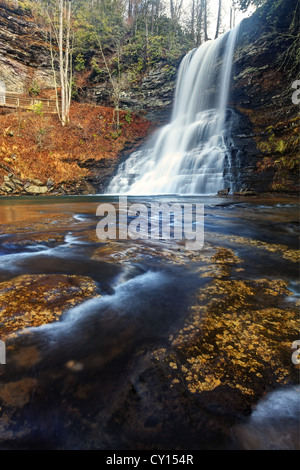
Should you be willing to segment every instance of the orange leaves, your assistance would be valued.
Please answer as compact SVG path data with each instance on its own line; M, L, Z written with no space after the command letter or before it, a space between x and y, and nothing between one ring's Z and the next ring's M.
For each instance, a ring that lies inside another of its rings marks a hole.
M27 178L38 178L45 182L50 176L57 183L77 180L88 175L88 170L81 168L82 164L86 161L97 161L101 159L115 159L127 143L146 136L150 129L150 123L139 116L132 116L130 122L126 121L127 112L120 110L120 129L116 130L113 120L114 112L113 108L103 107L87 104L81 104L73 102L71 107L70 118L70 124L62 127L56 115L48 115L38 116L31 112L16 112L6 115L0 116L0 125L2 129L10 128L12 135L3 134L0 138L0 147L6 150L0 153L0 162L14 154L15 158L13 171L18 175ZM1 170L0 177L0 183L5 173Z

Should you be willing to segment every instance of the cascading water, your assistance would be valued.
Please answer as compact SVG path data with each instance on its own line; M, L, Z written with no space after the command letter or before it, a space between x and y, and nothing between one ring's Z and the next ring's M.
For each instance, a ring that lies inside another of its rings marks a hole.
M236 186L231 169L233 165L232 156L233 143L230 134L236 116L233 111L227 108L232 66L232 59L239 27L237 27L215 40L203 43L200 47L189 52L182 61L178 73L173 112L170 123L159 130L145 148L132 154L127 160L119 166L117 173L108 186L107 193L114 194L149 195L154 194L215 194L219 189L228 188L234 190Z

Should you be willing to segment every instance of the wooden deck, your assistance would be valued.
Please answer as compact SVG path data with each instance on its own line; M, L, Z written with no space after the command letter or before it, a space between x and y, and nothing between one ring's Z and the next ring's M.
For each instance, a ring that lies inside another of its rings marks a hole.
M11 92L6 92L5 94L0 92L0 106L10 108L16 108L25 109L29 110L33 106L41 102L42 104L42 111L45 113L51 113L56 114L57 112L56 104L56 100L52 99L45 99L29 97L27 98L20 94Z

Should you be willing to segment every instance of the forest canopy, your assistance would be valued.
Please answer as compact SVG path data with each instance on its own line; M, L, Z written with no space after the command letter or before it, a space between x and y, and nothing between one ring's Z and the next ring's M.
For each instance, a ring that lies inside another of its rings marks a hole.
M99 41L107 56L113 53L118 55L118 63L127 68L133 67L137 73L158 60L177 61L190 49L198 46L203 42L217 37L235 25L237 16L243 11L251 7L260 5L264 0L71 0L73 44L74 51L73 58L76 71L83 71L88 65L93 67L95 74L100 73L98 61L93 60L94 53L99 50ZM58 0L11 0L18 3L19 7L29 8L41 23L45 22L49 11L58 9ZM66 0L65 5L70 2Z

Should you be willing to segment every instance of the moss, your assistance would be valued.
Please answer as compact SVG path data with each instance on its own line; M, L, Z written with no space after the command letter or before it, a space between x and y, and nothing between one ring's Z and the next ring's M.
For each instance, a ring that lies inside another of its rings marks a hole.
M270 188L275 190L286 189L290 187L300 166L300 118L298 117L282 122L278 122L276 125L265 128L263 133L264 137L260 137L256 139L258 149L262 152L262 158L258 163L258 171L262 172L270 169L274 171L274 176Z

